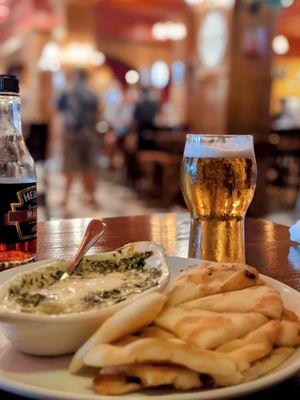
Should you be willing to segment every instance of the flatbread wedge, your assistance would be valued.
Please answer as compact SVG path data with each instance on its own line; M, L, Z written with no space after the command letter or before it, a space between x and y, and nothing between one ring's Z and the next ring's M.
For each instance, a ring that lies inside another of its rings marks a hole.
M267 355L259 360L252 363L249 368L241 372L236 372L231 375L226 376L220 375L212 375L216 387L220 386L223 387L239 384L257 379L257 378L266 374L279 367L286 359L290 357L295 350L295 348L291 347L281 347L274 349Z
M105 375L98 375L94 378L93 383L93 387L96 393L103 395L117 395L126 394L138 391L138 390L142 389L141 383L131 382L125 374L107 374Z
M214 386L217 387L224 387L236 385L242 383L244 378L242 373L238 371L237 371L231 375L226 376L222 375L212 375L212 379L214 380Z
M218 266L209 263L205 266L201 265L192 267L177 277L177 278L170 287L168 294L168 306L175 306L188 301L210 295L235 290L243 289L248 287L257 285L262 283L256 268L241 264L231 264L225 263Z
M88 366L97 367L118 366L127 364L144 363L170 363L182 366L195 371L208 374L216 374L229 375L236 371L236 365L232 358L225 354L207 350L202 350L196 347L159 338L137 338L137 340L131 343L124 345L116 343L114 344L100 344L90 349L84 357L84 364Z
M271 352L273 348L271 343L262 341L260 342L252 343L248 344L229 353L225 353L234 361L237 366L238 371L243 371L249 368L251 363L262 358Z
M268 355L262 359L252 364L250 368L243 372L243 381L246 382L253 380L279 367L286 359L290 357L295 350L293 347L280 347L275 349Z
M199 374L196 372L183 367L171 365L138 364L137 364L121 367L113 373L101 372L94 380L94 388L97 393L104 395L113 395L130 393L144 388L157 387L164 385L172 385L175 389L182 390L189 390L201 388L202 385ZM134 383L132 380L134 377Z
M187 342L196 345L200 348L205 349L212 349L219 346L228 341L245 336L250 331L259 327L267 322L267 318L261 314L257 313L217 313L208 311L196 310L184 310L180 308L170 307L165 307L155 320L155 324L161 328L170 332Z
M132 364L134 365L129 365L124 368L125 374L130 377L139 378L144 388L145 387L152 387L164 385L173 385L176 389L183 390L189 390L193 389L200 388L202 385L199 374L196 372L187 368L173 365L166 365L144 364Z
M264 285L260 286L253 286L248 288L212 295L187 302L179 305L181 307L188 310L195 309L199 309L218 312L260 312L268 318L276 319L280 318L282 311L282 302L279 293L272 288Z
M276 344L281 347L296 346L300 345L300 324L299 322L282 320L279 324L279 332Z
M226 353L233 351L244 346L248 344L255 343L263 341L268 342L272 345L278 342L278 338L280 329L280 321L276 320L272 320L256 329L251 331L244 337L240 339L236 339L225 343L215 350Z
M160 293L152 293L146 296L141 297L136 300L117 312L103 323L100 327L88 340L84 345L79 348L73 357L69 369L71 373L76 373L83 365L83 359L85 354L93 347L100 343L110 343L130 334L138 331L152 322L161 310L167 300L166 296Z

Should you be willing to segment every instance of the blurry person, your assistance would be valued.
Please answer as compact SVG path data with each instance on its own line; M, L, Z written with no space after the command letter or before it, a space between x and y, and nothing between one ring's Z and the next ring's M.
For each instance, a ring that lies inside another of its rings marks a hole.
M117 117L113 122L114 127L119 138L123 138L125 136L130 132L132 125L133 120L134 104L131 98L129 91L128 91L124 93L122 101L119 105L118 110Z
M97 139L95 127L98 117L98 102L97 98L87 86L87 80L88 76L86 71L82 69L77 69L73 73L70 87L63 92L58 99L57 104L58 111L62 113L64 125L63 141L64 171L66 180L64 197L62 203L62 207L66 207L71 187L76 176L79 176L82 180L89 204L94 207L98 207L95 196L96 184L96 169L97 143Z
M149 144L147 139L145 139L144 135L145 131L155 129L155 125L154 123L158 108L157 102L151 99L151 94L149 89L144 86L141 90L141 95L138 101L135 106L133 115L137 132L138 138L138 143L139 149L145 149L149 148Z

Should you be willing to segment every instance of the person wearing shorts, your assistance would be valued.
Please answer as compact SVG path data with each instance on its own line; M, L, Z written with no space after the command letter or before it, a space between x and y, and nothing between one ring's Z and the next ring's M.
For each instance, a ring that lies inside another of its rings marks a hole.
M85 70L74 70L71 87L65 90L58 99L57 104L57 110L62 113L64 125L63 144L63 158L64 172L66 180L64 195L62 203L63 208L67 206L70 190L75 178L79 176L82 180L85 191L89 204L93 206L97 205L95 197L96 183L96 176L97 138L95 129L95 125L98 115L98 101L96 97L87 86L87 74Z

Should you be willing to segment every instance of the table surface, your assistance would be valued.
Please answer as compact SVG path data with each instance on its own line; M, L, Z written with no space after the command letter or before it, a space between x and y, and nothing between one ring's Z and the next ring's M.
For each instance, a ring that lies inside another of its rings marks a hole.
M188 214L165 213L139 216L109 218L105 219L107 226L106 232L90 252L111 250L133 241L150 240L162 244L165 248L168 255L186 257L188 252L189 220ZM246 248L246 260L248 264L256 267L260 272L287 284L300 291L300 246L290 241L288 228L262 219L247 219L245 232ZM72 256L79 245L89 219L73 219L44 222L38 223L38 260ZM300 390L300 373L293 378L283 383L254 395L243 397L245 399L268 400L277 395L281 398L288 392L289 399L298 397ZM0 397L9 400L21 399L21 397L0 392Z

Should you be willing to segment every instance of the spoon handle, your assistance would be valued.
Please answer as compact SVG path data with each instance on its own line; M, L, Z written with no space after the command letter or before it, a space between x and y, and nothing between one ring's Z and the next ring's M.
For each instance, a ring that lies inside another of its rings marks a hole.
M106 225L102 220L96 219L92 219L89 223L82 241L73 259L67 269L67 273L71 274L72 272L80 262L84 255L94 244L104 232Z

